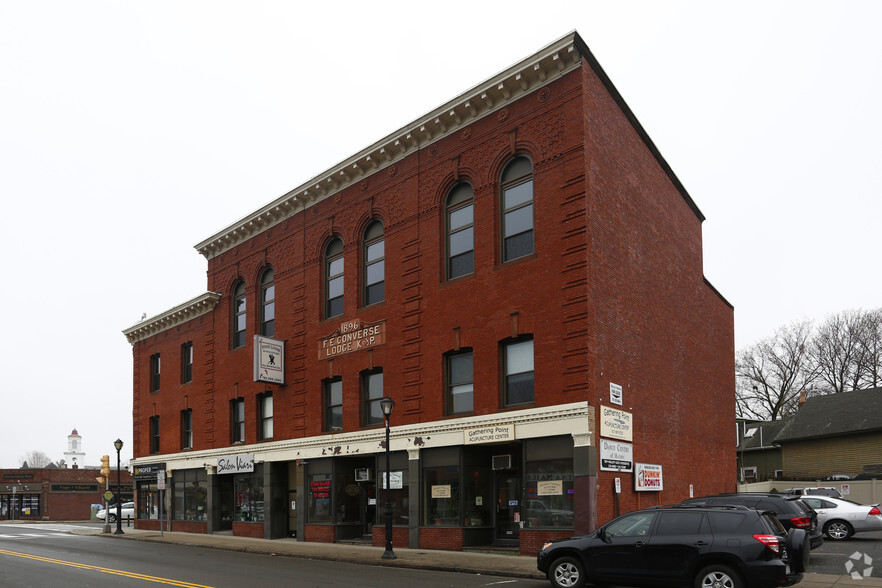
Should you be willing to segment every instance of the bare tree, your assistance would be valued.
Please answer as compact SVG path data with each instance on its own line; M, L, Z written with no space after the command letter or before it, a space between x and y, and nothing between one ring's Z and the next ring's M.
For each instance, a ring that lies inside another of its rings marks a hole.
M862 363L859 368L861 375L860 388L876 388L882 386L882 308L865 312L863 316L863 326L861 330L860 342Z
M830 315L821 325L812 341L811 348L812 358L823 386L823 391L827 393L839 393L858 388L861 382L864 349L861 344L862 334L865 323L863 312L851 310Z
M736 412L739 417L762 420L776 420L796 411L801 391L808 389L817 376L809 352L809 343L812 335L813 323L806 319L778 329L774 335L738 352L736 359Z
M50 457L44 453L38 450L32 450L25 453L19 460L22 465L27 464L27 467L34 468L42 468L49 464L52 461Z

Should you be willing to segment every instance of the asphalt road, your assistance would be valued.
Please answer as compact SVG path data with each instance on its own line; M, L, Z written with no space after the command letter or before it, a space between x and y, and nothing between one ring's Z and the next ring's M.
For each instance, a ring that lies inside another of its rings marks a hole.
M447 587L465 588L495 586L518 588L548 588L547 581L496 577L482 575L375 566L217 550L201 547L134 541L109 541L102 537L69 534L63 529L72 525L8 525L0 527L0 585L4 588L64 588L144 587L152 584L190 588L222 588L329 587L333 586L442 588Z

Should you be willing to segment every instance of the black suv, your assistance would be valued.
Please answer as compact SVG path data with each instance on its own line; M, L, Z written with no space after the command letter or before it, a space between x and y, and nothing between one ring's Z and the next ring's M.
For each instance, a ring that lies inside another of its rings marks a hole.
M764 511L773 511L785 529L796 528L805 530L809 537L811 549L815 549L824 543L822 530L817 523L817 512L800 500L801 496L772 493L746 492L744 493L727 493L686 500L679 504L684 505L728 504L742 505Z
M808 562L809 548L807 534L802 530L786 531L773 514L741 506L675 506L655 507L622 515L588 535L557 540L544 545L537 558L537 565L555 588L580 588L587 583L638 586L670 586L741 588L761 588L793 585L801 580Z

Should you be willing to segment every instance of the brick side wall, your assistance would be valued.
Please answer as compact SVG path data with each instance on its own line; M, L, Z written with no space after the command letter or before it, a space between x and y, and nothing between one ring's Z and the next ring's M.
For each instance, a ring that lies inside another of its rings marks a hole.
M598 524L603 524L615 514L613 477L621 477L620 513L659 503L671 503L688 497L691 483L697 496L735 489L735 468L732 435L734 419L734 329L732 308L703 280L700 220L689 206L592 71L586 68L583 77L586 87L585 124L590 283L587 307L596 359L595 386L588 392L591 403L609 405L609 383L622 385L625 409L633 414L634 460L663 465L664 489L661 493L636 493L631 473L599 472Z

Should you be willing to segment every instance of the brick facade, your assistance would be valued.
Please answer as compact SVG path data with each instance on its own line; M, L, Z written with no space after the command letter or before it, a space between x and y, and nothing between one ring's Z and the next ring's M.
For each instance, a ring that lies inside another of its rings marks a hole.
M15 519L26 520L78 521L89 520L92 515L92 505L104 504L103 495L106 485L98 483L96 479L100 474L99 469L73 468L32 468L28 469L8 469L0 470L0 501L3 505L2 519L13 518L8 506L15 495L17 501L21 501L23 496L35 496L40 510L31 512L23 511L16 514ZM120 471L120 478L124 499L131 495L132 479L129 471ZM116 471L112 472L111 489L115 489Z
M596 471L577 473L579 487L596 484L596 500L576 499L577 528L605 522L615 513L614 477L621 478L620 511L687 498L692 484L696 495L733 490L734 348L733 309L702 276L701 214L576 35L561 58L564 72L523 91L520 95L469 119L470 101L461 100L443 117L402 134L401 141L373 152L389 161L360 158L353 164L320 177L243 226L241 238L231 230L199 247L208 260L207 290L214 295L207 310L187 307L126 331L133 344L135 456L139 462L179 460L178 468L203 467L217 451L267 453L263 459L292 461L349 451L383 451L363 422L360 374L382 367L384 393L395 400L393 450L419 451L443 436L432 427L466 429L471 421L457 426L446 411L443 354L466 347L474 353L474 423L504 422L509 412L526 439L542 437L539 428L552 419L512 411L554 411L555 407L585 405L584 424L556 431L597 446L596 410L609 403L610 382L623 386L624 409L633 415L635 461L664 465L664 491L637 494L631 473ZM500 175L514 156L527 156L533 165L533 254L511 261L502 261L500 226ZM474 192L474 272L449 281L445 276L445 198L456 182L469 182ZM259 329L260 275L269 266L275 271L275 338L285 341L285 386L253 381L253 336ZM505 407L502 399L501 344L525 336L533 337L535 400L528 406ZM362 306L363 232L374 218L383 222L385 243L385 298L381 303ZM385 344L320 360L319 341L352 320L385 325ZM343 316L324 319L324 248L333 236L344 243L345 300ZM353 445L344 445L329 436L323 414L322 380L331 377L343 378L343 434L352 434ZM422 548L463 549L463 529L418 527L415 521L409 535ZM241 279L246 287L247 345L232 349L233 288ZM231 399L245 399L245 449L231 446ZM273 393L273 439L259 441L258 394ZM194 381L180 384L181 344L194 343ZM182 451L180 413L188 408L194 412L193 448ZM150 392L150 356L157 353L163 358L160 391ZM334 540L324 525L305 525L305 541ZM528 552L557 531L532 531L521 536ZM159 452L150 452L149 418L160 416ZM277 449L274 442L296 440L304 449ZM396 529L406 545L408 529Z

